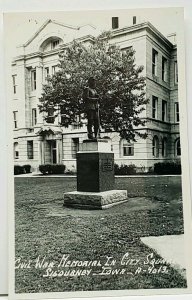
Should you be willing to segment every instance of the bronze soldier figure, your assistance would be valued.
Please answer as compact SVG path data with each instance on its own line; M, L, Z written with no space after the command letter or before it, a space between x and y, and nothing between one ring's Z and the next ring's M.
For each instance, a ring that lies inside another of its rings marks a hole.
M87 116L88 121L87 125L88 139L97 139L99 136L99 111L99 98L97 92L95 88L95 79L92 77L90 77L88 81L88 86L84 88L83 93L83 98L85 107L85 111ZM93 136L92 127L94 127L94 138Z

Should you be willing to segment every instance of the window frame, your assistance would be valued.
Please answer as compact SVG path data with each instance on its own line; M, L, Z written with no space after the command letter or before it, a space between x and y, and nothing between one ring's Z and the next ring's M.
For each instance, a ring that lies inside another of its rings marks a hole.
M14 142L14 159L19 159L19 151L15 149L18 148L18 142Z
M48 109L46 120L47 123L50 124L54 124L55 120L54 111L54 107L50 106Z
M56 74L58 65L53 65L52 68L52 75L55 75Z
M112 17L112 29L118 29L119 27L119 18L117 17Z
M123 141L122 146L122 155L123 157L134 156L134 143L128 143L127 141Z
M13 93L16 94L17 92L17 88L16 79L17 75L15 73L13 76L12 74L13 86Z
M18 111L13 111L13 117L14 125L14 129L17 129L18 127Z
M32 126L35 126L37 123L37 109L36 108L32 108Z
M34 145L33 140L28 140L27 143L27 159L34 159Z
M167 122L167 101L166 100L162 100L162 120L163 122Z
M168 62L167 57L166 59L163 55L162 58L162 80L165 82L167 82L168 76L167 77L168 73L167 75L168 67Z
M36 90L37 86L37 74L36 69L37 68L31 70L31 90L34 91Z
M180 138L177 138L175 141L175 157L181 157L181 149ZM179 149L179 153L178 151Z
M159 156L159 140L158 136L155 135L153 138L152 143L152 156L156 158L160 157Z
M180 121L179 106L179 102L178 101L174 103L174 113L175 123L179 123Z
M152 96L152 119L158 119L158 97L154 96Z
M152 49L152 74L153 76L157 76L157 69L158 55L158 51L153 48Z
M79 138L71 138L71 155L72 159L76 159L77 152L79 151Z
M44 73L45 79L45 81L50 74L50 72L49 67L45 67L44 69Z
M176 61L174 61L174 84L177 85L178 83L178 62Z
M167 139L168 138L164 137L162 139L162 153L161 151L162 157L166 157L167 155Z
M60 43L60 39L56 39L55 41L54 39L51 43L51 50L53 50L57 48Z

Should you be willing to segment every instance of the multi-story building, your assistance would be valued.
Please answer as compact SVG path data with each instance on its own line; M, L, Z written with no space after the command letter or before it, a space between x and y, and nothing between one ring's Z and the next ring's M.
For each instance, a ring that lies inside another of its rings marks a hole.
M12 65L13 93L13 115L14 137L14 152L15 164L30 164L35 171L40 164L51 163L64 163L68 169L72 170L76 168L76 153L81 142L87 137L86 126L79 127L77 122L68 128L60 127L59 122L59 117L52 123L45 122L43 114L39 113L38 102L42 92L42 84L46 83L47 76L55 73L57 69L59 51L63 49L75 38L87 44L92 36L99 33L91 24L81 27L70 26L49 19L25 44L18 48L18 56L14 58ZM130 143L120 138L118 132L102 133L102 137L108 136L111 140L116 164L135 164L139 170L145 171L154 166L154 163L163 161L178 160L181 154L179 132L178 76L177 59L177 49L175 41L175 34L166 39L150 22L143 22L137 23L134 16L132 25L118 29L118 18L112 18L112 36L110 42L118 45L122 50L132 46L135 51L135 64L144 66L143 74L146 78L146 96L149 100L141 117L146 119L146 126L140 130L145 130L148 134L147 139L139 139L134 143Z

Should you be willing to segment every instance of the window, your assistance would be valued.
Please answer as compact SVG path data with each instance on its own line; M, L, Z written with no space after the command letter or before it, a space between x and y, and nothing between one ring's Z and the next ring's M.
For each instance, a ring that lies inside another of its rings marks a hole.
M152 143L152 153L154 157L159 157L159 140L157 136L154 136Z
M18 146L18 142L15 142L14 145L14 159L19 159L19 155Z
M36 108L33 108L32 111L32 126L36 125L37 123L37 112Z
M16 75L12 75L13 85L13 93L16 94Z
M51 143L51 148L52 156L51 160L53 164L56 164L57 162L57 141L56 140L52 140Z
M33 141L27 141L27 155L28 159L33 159Z
M52 67L52 75L54 75L56 73L57 69L57 65L53 66Z
M166 122L167 120L167 101L163 100L162 101L162 121Z
M152 74L156 76L157 76L157 64L158 52L154 49L152 49Z
M134 144L129 143L126 141L124 141L123 144L123 156L134 156Z
M125 48L122 48L121 51L122 55L128 55L126 54L133 51L133 46L129 46Z
M46 122L49 123L54 123L55 119L54 114L54 108L52 107L51 106L48 110L48 115L46 119Z
M79 138L72 138L72 158L75 159L76 159L76 155L79 150Z
M58 40L56 40L52 41L51 46L52 51L53 49L57 48L60 42L59 38Z
M167 140L168 139L164 138L162 140L162 157L168 156L167 155Z
M31 89L32 91L36 90L36 70L32 70L31 73Z
M136 16L133 16L133 25L137 24L136 23Z
M177 102L175 102L175 123L178 123L180 118L179 117L179 103Z
M176 60L174 63L174 74L175 84L178 84L178 65Z
M177 156L181 156L181 149L180 142L180 138L178 138L175 142L175 155Z
M14 127L14 128L18 128L18 119L17 121L18 115L18 111L13 111Z
M45 78L46 80L49 75L49 67L45 67L44 71L45 69Z
M152 118L157 119L157 110L158 102L158 98L154 96L152 96Z
M118 17L112 17L112 29L117 29L119 26L119 22Z
M162 58L162 80L166 82L167 80L167 59L163 57Z

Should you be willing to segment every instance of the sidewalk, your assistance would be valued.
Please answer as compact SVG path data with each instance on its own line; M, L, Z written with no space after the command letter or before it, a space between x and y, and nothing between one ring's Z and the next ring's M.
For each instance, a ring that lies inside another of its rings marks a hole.
M184 234L179 234L181 235L175 235L155 236L143 237L142 236L141 241L149 247L153 249L163 258L174 268L178 270L182 275L185 275L186 265L185 257L184 252L184 244L185 246L184 239Z

